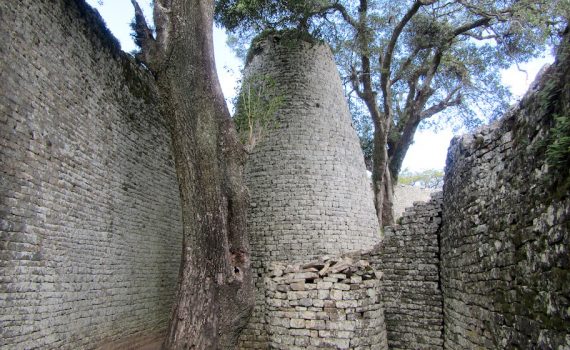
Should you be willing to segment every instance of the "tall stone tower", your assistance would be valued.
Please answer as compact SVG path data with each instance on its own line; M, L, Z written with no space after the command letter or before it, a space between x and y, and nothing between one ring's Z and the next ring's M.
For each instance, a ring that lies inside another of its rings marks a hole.
M251 198L248 225L252 249L252 262L256 277L257 296L256 307L248 328L243 335L240 343L241 349L268 348L264 342L267 337L264 278L271 262L297 262L308 261L324 255L336 255L356 250L368 249L380 241L379 229L373 205L373 199L358 138L353 128L338 72L330 48L324 44L312 43L297 39L286 39L278 35L270 35L267 39L258 44L246 69L246 78L256 76L268 78L274 83L274 92L282 101L277 108L275 124L255 148L248 161L246 175Z

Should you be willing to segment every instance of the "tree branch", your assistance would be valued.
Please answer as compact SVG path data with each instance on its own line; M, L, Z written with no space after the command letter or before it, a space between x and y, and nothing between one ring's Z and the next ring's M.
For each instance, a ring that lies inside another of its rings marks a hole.
M354 28L356 29L358 28L358 24L350 15L344 6L337 2L328 7L339 12L345 21Z
M406 60L402 65L398 71L398 72L394 74L394 78L390 81L390 85L394 84L403 78L403 75L406 69L410 66L412 62L421 50L421 48L417 47L412 54L410 54Z
M134 32L133 36L136 44L140 47L141 51L140 53L136 54L136 58L147 66L152 71L156 74L158 61L157 58L158 53L156 40L154 39L152 30L150 28L147 23L143 13L137 1L138 0L130 0L135 10L135 19L131 26Z
M490 23L491 21L491 17L485 17L470 23L465 24L455 29L451 37L455 37L478 27L486 25Z
M456 106L462 103L461 94L458 93L461 87L461 84L459 84L447 95L445 99L425 110L420 113L420 120L424 120L429 118L438 113L452 106Z
M424 4L422 1L416 1L396 26L393 32L382 60L381 73L381 86L383 97L383 101L384 113L387 119L391 117L391 102L390 79L390 74L392 59L397 41L404 28L411 19Z
M443 54L443 49L437 48L433 59L421 87L418 92L415 102L414 111L421 111L424 107L428 99L432 96L435 91L431 87L431 83L440 65Z
M497 35L485 35L467 32L461 34L468 36L472 38L480 41L499 38L499 36Z
M351 70L350 81L354 91L355 91L357 95L360 99L364 100L364 95L361 89L360 88L359 80L357 72L353 65L352 67L351 65Z

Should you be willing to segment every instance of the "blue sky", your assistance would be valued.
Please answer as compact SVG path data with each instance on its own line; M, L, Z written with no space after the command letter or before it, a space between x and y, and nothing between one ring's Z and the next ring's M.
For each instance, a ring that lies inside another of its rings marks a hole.
M443 169L447 153L447 149L450 141L453 136L451 129L443 129L436 132L429 130L421 130L416 133L414 143L410 148L404 161L402 169L406 168L412 171L419 171L429 169ZM86 0L89 4L98 10L105 21L108 27L120 42L123 50L128 52L136 48L131 37L129 24L134 16L134 12L130 0ZM237 83L240 77L240 61L230 49L225 45L226 39L225 32L219 28L214 28L214 41L217 69L222 89L227 100L231 99L235 94ZM516 99L520 99L538 72L544 64L552 62L552 58L549 53L545 53L545 57L520 66L525 71L521 71L515 66L503 72L502 80L511 90ZM150 7L150 0L138 0L147 18L152 18Z

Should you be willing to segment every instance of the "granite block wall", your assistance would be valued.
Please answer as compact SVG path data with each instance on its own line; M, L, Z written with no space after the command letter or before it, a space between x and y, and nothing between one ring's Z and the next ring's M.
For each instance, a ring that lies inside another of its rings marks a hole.
M273 94L282 100L276 111L276 121L253 150L246 165L246 176L251 198L251 206L248 216L248 228L252 250L252 265L256 273L257 303L250 324L242 335L242 347L267 349L265 298L263 279L271 262L306 262L327 254L336 255L350 251L370 248L381 239L362 154L357 136L352 126L340 79L330 48L326 45L285 38L278 34L271 35L254 48L254 54L246 69L246 77L265 77L274 83Z
M160 337L167 325L176 282L182 236L178 188L171 155L169 134L157 109L153 87L148 75L121 53L118 45L106 30L97 14L81 1L65 0L21 0L0 2L0 216L0 349L50 349L137 348Z
M413 206L415 202L422 202L429 201L432 193L437 192L437 190L426 188L421 188L410 185L403 185L399 184L394 187L394 201L393 208L395 221L402 217L406 209Z
M567 134L554 133L553 129L563 130L563 124L570 116L570 42L567 34L555 62L532 87L520 103L497 122L473 134L454 138L448 152L444 187L443 218L441 233L441 273L444 302L445 349L570 349L570 192L570 160L567 152L558 168L547 162L549 146Z
M337 254L370 247L379 241L379 228L374 213L372 196L358 139L352 125L338 72L330 48L323 44L309 43L299 39L285 39L275 35L262 42L256 50L256 54L246 68L246 76L263 76L275 83L274 93L282 100L277 109L275 124L255 148L247 163L247 180L252 202L248 221L254 256L273 261L288 261L311 260L326 254Z
M326 259L305 264L282 265L273 263L265 279L268 321L268 346L272 349L294 350L307 349L350 349L361 350L370 349L387 350L386 331L379 287L380 276L370 265L368 261L357 258Z
M443 301L440 283L440 260L439 241L441 221L441 208L443 197L441 191L433 194L428 202L415 202L413 206L405 209L399 225L385 228L385 237L381 244L363 256L371 262L375 269L382 272L383 276L379 283L384 309L389 349L443 349Z

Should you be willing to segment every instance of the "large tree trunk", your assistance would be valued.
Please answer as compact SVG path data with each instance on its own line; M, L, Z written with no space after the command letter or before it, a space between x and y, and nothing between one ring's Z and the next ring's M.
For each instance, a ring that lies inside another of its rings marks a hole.
M242 180L242 175L245 153L238 139L221 91L215 67L213 44L213 0L155 0L156 40L149 33L143 19L137 15L137 38L143 50L142 58L155 75L163 109L171 130L172 142L181 199L184 233L182 257L177 294L171 317L168 335L163 345L164 349L230 349L235 347L240 330L245 326L253 305L253 288L245 224L247 205L247 192ZM139 15L140 10L135 3Z

